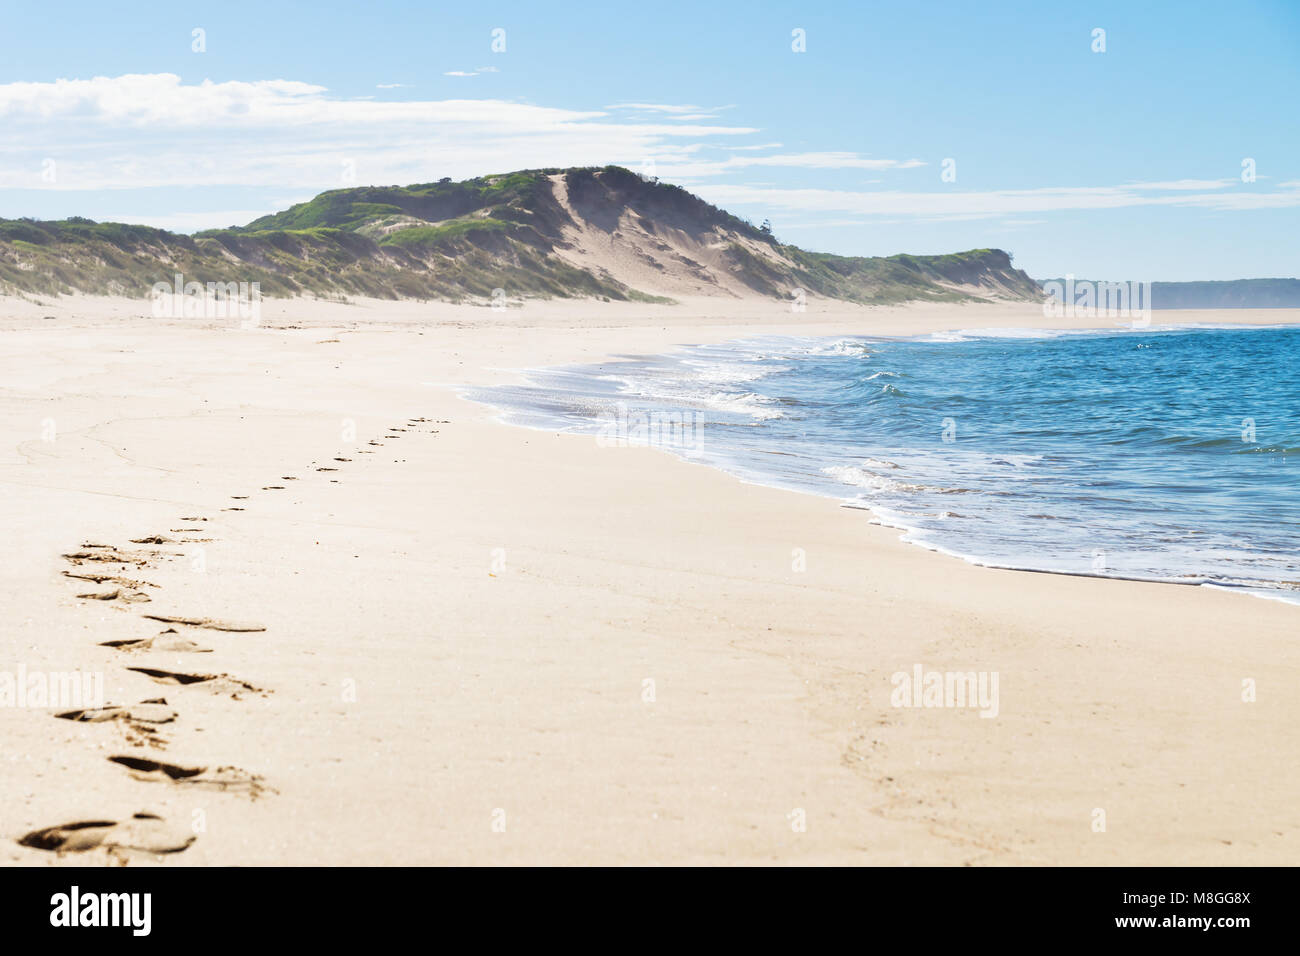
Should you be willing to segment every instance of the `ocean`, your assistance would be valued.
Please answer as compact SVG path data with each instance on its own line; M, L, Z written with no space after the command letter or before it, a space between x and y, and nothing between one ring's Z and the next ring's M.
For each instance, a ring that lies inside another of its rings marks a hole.
M683 347L667 355L622 357L602 364L529 370L526 384L470 389L466 397L497 407L507 423L592 435L604 444L650 444L758 483L836 498L901 531L909 542L987 566L1225 587L1300 604L1300 327L1162 327L1115 331L971 330L912 337L752 338L716 345Z

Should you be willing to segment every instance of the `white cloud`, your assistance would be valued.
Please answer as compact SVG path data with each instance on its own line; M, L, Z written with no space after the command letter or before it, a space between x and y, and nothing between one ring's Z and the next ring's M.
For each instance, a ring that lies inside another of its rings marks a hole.
M1258 191L1249 186L1226 191L1210 191L1204 186L1176 186L1166 182L1118 186L1082 187L1051 187L1021 190L964 191L939 189L927 192L908 192L889 190L866 192L819 189L796 189L717 184L698 187L699 193L713 203L728 207L743 205L793 210L808 213L848 213L866 217L884 216L938 220L968 220L1046 212L1109 209L1142 206L1171 206L1226 210L1300 207L1300 183L1272 191ZM1205 181L1215 190L1220 188L1219 181Z
M689 160L706 141L756 133L755 129L737 126L672 122L660 118L616 119L607 112L559 109L501 99L385 100L343 99L316 85L285 80L185 84L174 74L154 74L35 83L0 84L0 181L10 188L97 189L186 186L282 187L325 189L351 184L424 182L444 176L463 177L520 168L620 163L638 166L648 155L667 163Z
M741 151L750 151L768 149L776 149L783 148L784 144L779 142L772 142L774 143L742 145L719 144L715 148L726 150Z
M110 222L121 222L150 226L180 233L191 233L205 229L246 224L258 218L283 209L287 206L254 210L228 210L212 212L178 213L168 215L113 213L96 216L97 221Z
M715 107L703 107L695 105L656 104L640 103L623 103L604 107L609 110L632 110L644 112L654 112L672 115L705 114L713 114L732 107L729 106Z
M303 121L320 108L325 87L285 80L211 83L183 86L177 76L169 74L132 74L113 78L99 77L89 80L59 80L52 82L22 82L0 85L0 117L7 123L35 120L46 122L67 119L77 122L106 123L136 127L164 123L180 126L197 126L237 119L258 123Z
M716 160L704 159L695 154L679 161L669 160L656 163L661 176L683 181L697 181L704 178L720 176L739 170L758 167L814 170L845 169L883 170L892 169L910 169L928 165L919 159L900 160L868 158L849 152L827 152L781 153L758 155L743 153Z
M795 154L781 154L766 156L733 156L721 164L728 168L741 168L753 166L796 167L803 168L845 168L879 170L884 169L907 169L925 166L925 162L918 159L901 160L864 158L850 152L810 152Z
M1174 181L1142 183L1136 184L1136 188L1148 190L1163 190L1186 191L1220 189L1230 187L1239 181L1231 179L1207 180L1186 179Z

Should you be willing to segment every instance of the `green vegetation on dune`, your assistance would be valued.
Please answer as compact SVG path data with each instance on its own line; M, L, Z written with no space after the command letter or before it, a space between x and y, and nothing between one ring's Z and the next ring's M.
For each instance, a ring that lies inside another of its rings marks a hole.
M795 264L794 275L804 283L802 287L819 295L867 304L892 304L907 301L982 301L982 297L952 286L974 287L984 293L1019 299L1036 300L1042 296L1031 279L1012 265L1009 255L1001 250L981 249L945 255L925 256L903 254L887 257L850 257L810 252L791 246L781 245L779 250Z
M570 248L570 227L607 231L612 243L628 221L662 250L684 234L699 246L722 249L721 262L731 277L758 294L785 298L796 287L818 295L866 303L970 299L969 289L1018 298L1039 298L1039 289L998 250L979 250L943 256L844 257L812 252L779 243L770 232L703 201L682 188L645 179L620 166L565 169L541 169L407 186L340 188L242 226L202 231L191 237L149 227L72 218L64 221L0 220L0 290L47 293L79 291L144 297L156 283L182 273L188 282L258 282L264 295L336 295L462 300L505 288L510 296L566 297L585 296L652 302L672 301L640 291L602 270L583 269L556 253ZM689 269L705 269L684 253L677 256Z
M295 205L284 211L259 218L240 231L284 230L328 226L354 231L379 217L401 215L432 223L461 218L473 212L528 202L547 186L547 170L538 170L483 177L457 182L450 181L399 187L362 187L327 191L307 202Z
M384 236L380 241L380 245L394 245L407 246L430 245L478 231L507 231L517 228L515 224L486 217L453 220L436 226L410 227L394 231Z

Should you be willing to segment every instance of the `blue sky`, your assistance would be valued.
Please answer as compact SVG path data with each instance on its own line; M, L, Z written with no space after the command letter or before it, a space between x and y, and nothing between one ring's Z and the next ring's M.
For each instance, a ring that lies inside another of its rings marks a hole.
M1029 273L1150 281L1300 275L1300 1L1187 2L651 3L324 3L9 3L0 37L0 216L86 217L154 223L183 231L239 223L338 186L421 182L536 166L618 163L653 172L753 221L770 218L779 238L808 248L847 254L936 253L983 246L1005 247ZM806 52L791 49L794 29L805 31ZM491 49L496 28L504 29L504 52ZM1105 30L1105 52L1093 52L1097 28ZM1254 182L1241 179L1246 159L1254 160ZM194 29L203 30L204 52L194 52Z

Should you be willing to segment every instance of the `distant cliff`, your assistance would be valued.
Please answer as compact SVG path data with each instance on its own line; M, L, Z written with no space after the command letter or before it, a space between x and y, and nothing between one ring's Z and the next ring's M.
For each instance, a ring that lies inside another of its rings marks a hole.
M1187 309L1300 308L1300 278L1263 278L1221 281L1151 282L1152 308L1156 310ZM1054 281L1064 283L1064 279L1040 280L1040 286ZM1075 285L1083 285L1085 280L1075 279Z

